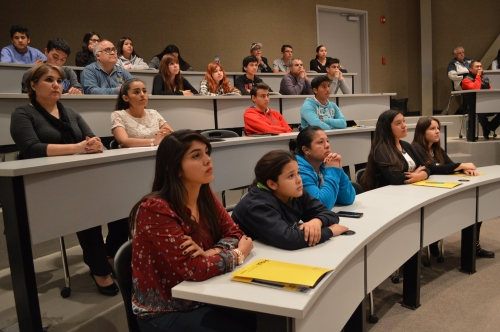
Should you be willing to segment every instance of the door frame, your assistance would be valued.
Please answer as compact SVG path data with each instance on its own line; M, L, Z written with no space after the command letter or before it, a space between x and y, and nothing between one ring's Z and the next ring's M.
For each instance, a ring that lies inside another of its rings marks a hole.
M358 79L361 78L361 93L370 93L370 86L369 63L369 51L368 28L368 11L338 7L329 6L321 5L316 5L317 38L318 45L320 44L319 17L319 12L326 12L344 14L353 14L359 18L360 24L360 30L361 34L360 38L361 52L361 73L358 73Z

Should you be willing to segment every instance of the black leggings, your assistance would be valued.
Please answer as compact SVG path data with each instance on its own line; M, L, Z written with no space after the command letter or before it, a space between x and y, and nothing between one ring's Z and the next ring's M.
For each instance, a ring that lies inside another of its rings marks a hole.
M108 261L108 257L114 258L115 255L118 250L128 239L128 220L125 218L109 223L108 224L108 234L106 238L106 243L104 243L102 232L102 227L98 226L77 232L77 236L83 251L83 261L89 266L91 273L97 276L108 276L111 272L111 267Z

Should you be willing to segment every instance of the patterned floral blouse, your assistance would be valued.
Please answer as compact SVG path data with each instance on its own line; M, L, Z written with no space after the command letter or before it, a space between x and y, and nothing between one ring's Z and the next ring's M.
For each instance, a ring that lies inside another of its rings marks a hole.
M162 116L155 110L149 109L145 109L146 116L142 118L135 118L128 114L125 110L115 111L111 113L111 131L117 127L123 127L130 138L154 138L158 131L166 122Z
M160 198L150 198L143 202L138 212L136 223L136 230L133 240L132 269L133 290L132 295L132 305L134 313L140 318L148 318L174 311L188 311L201 307L203 303L187 300L172 297L171 288L183 281L202 281L232 271L236 266L237 258L231 250L237 248L239 240L243 234L214 195L216 205L222 230L223 238L216 242L211 238L206 220L200 219L200 226L206 235L202 236L199 232L194 233L173 210L168 202ZM188 234L204 251L215 247L223 249L221 253L210 257L198 256L191 259L190 254L184 255L179 246L186 241L180 237Z

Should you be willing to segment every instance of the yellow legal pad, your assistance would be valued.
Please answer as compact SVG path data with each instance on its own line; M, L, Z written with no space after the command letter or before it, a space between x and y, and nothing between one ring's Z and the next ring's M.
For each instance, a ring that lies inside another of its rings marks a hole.
M475 177L473 176L467 175L463 173L454 173L450 175L454 176L468 178ZM484 173L479 173L478 177L479 176L483 176L486 174Z
M425 186L432 187L445 188L450 189L462 184L459 182L445 182L428 180L424 180L422 181L421 181L413 183L411 184L418 186Z
M322 278L327 273L334 270L332 269L310 266L263 259L258 260L241 268L233 274L232 281L249 282L262 281L277 284L281 284L283 288L299 286L304 286L313 288Z

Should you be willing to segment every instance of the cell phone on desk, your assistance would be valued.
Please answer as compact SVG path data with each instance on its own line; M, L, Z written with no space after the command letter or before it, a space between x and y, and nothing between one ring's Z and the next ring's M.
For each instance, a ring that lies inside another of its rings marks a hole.
M355 218L361 218L363 215L363 213L354 212L346 211L340 211L336 213L338 214L337 215L344 217Z

